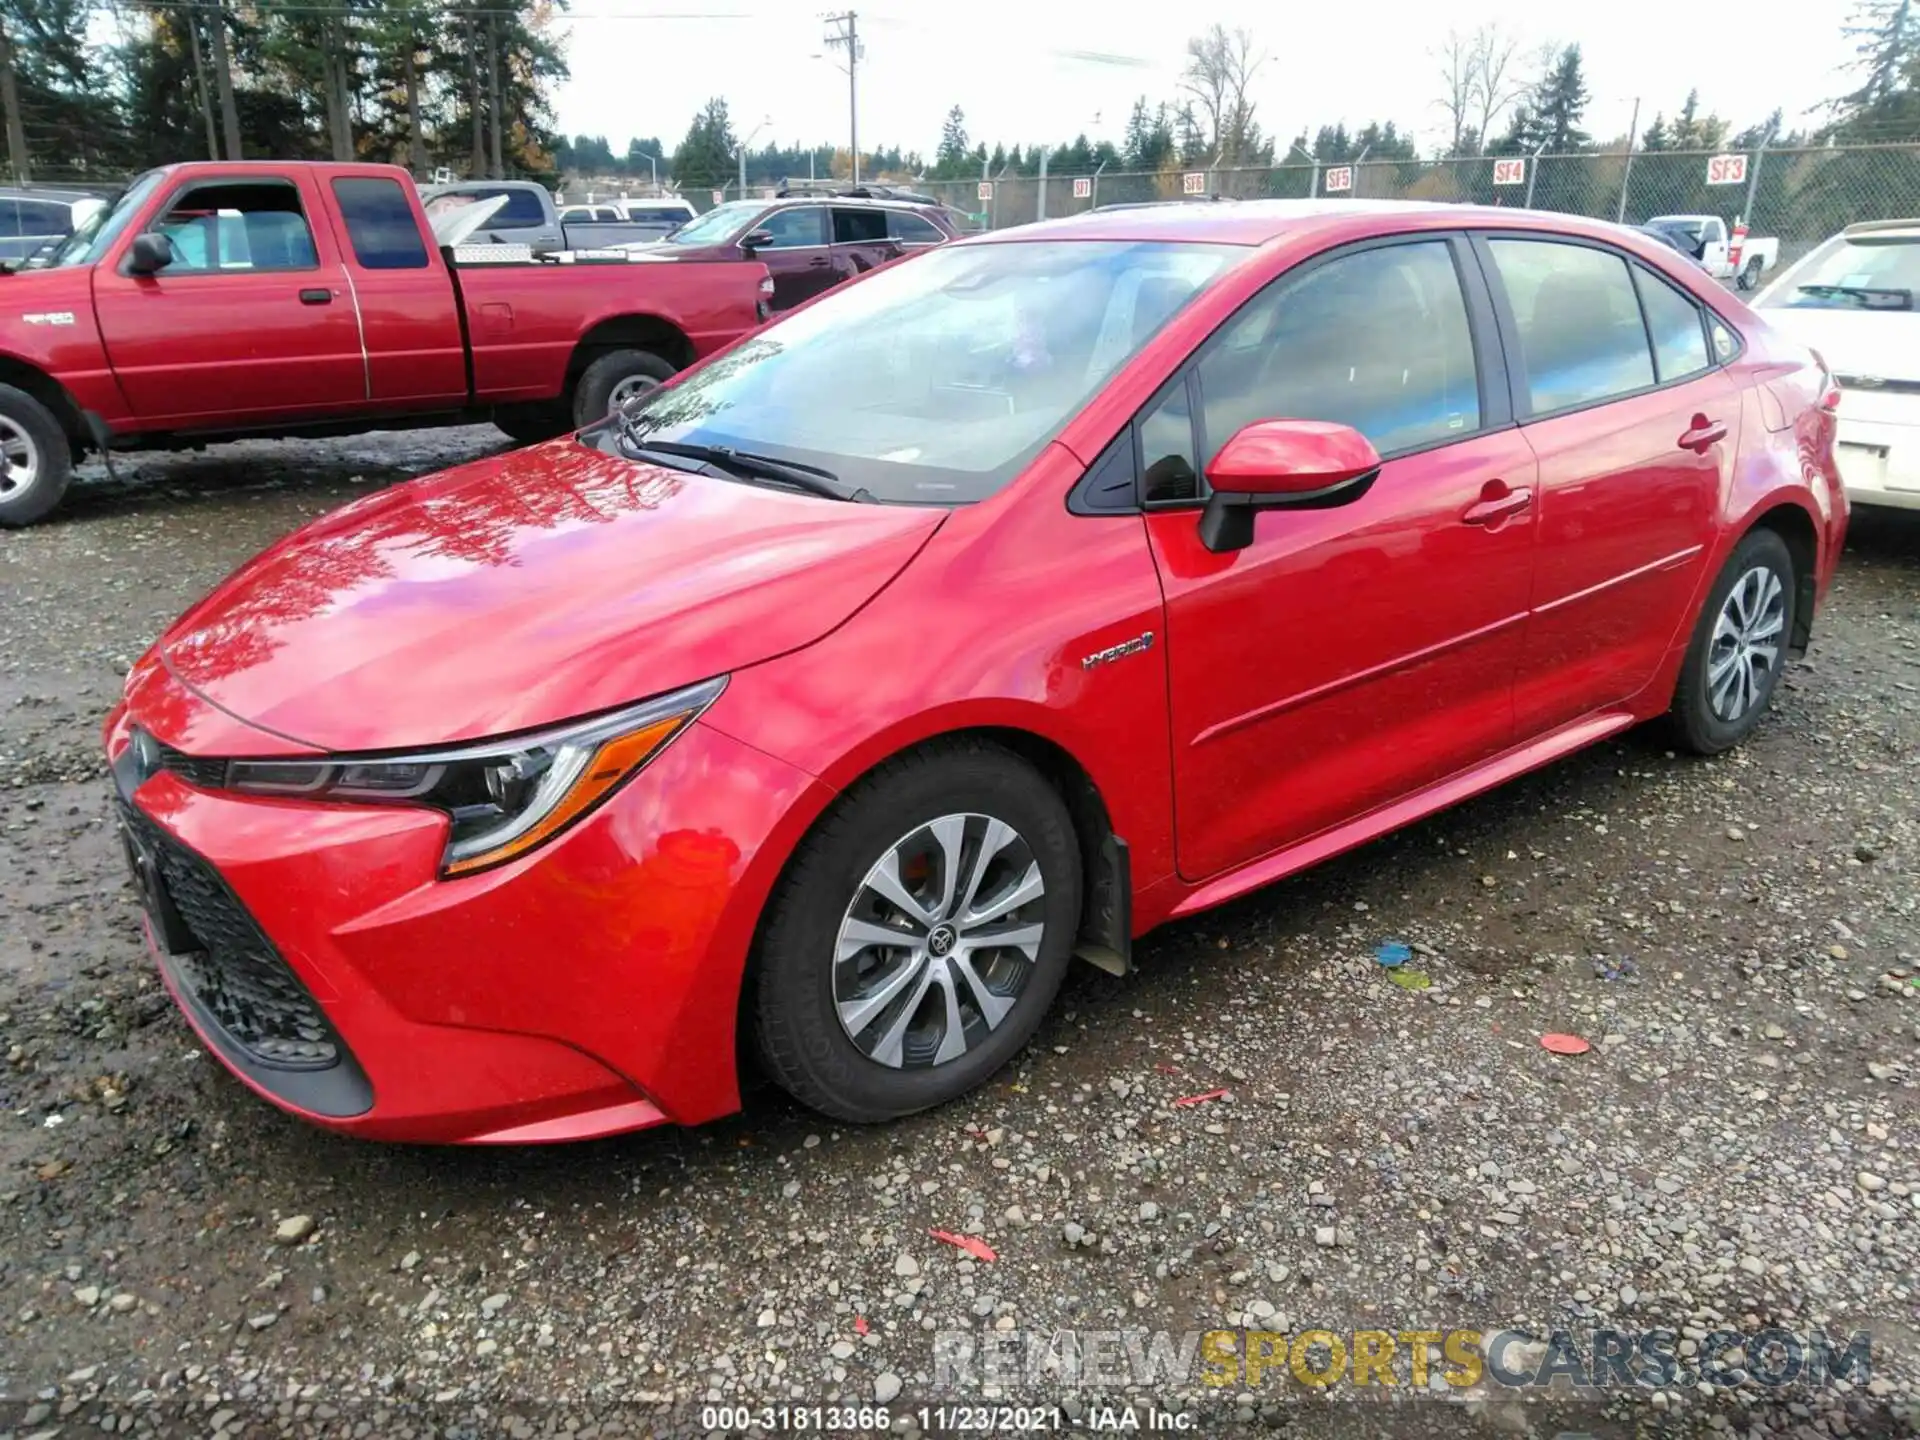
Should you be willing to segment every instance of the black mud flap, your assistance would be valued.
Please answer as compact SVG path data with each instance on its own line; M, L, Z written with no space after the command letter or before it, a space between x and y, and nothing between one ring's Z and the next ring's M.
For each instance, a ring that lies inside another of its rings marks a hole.
M1129 850L1124 840L1110 833L1102 841L1094 868L1088 876L1087 902L1075 952L1078 957L1117 977L1131 972L1131 891Z

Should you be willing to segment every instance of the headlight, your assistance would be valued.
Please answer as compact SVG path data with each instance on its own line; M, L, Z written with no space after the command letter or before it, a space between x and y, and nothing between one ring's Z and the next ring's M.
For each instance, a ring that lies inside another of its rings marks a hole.
M642 767L722 692L724 676L596 719L520 738L395 757L338 757L325 761L235 760L226 764L224 787L255 794L318 800L424 804L445 811L453 823L441 873L454 877L497 865L535 848L584 816Z

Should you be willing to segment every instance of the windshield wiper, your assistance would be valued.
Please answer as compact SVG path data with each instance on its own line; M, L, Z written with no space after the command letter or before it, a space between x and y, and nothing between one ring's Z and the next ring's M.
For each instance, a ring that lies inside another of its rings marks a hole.
M641 459L648 450L667 456L700 461L736 478L767 480L831 499L862 503L877 503L865 487L850 487L827 471L799 465L722 445L707 445L651 440L634 435L629 427L621 427L626 450Z
M1803 284L1796 287L1799 292L1825 298L1853 298L1861 301L1865 309L1912 310L1914 297L1912 290L1895 288L1881 288L1831 284Z

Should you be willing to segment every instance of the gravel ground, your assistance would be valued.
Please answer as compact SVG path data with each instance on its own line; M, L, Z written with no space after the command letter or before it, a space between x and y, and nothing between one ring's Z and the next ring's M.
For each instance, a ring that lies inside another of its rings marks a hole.
M1124 981L1080 967L1031 1050L971 1101L883 1129L839 1130L762 1089L733 1121L559 1149L480 1153L357 1145L299 1125L251 1098L196 1046L145 959L109 816L96 733L129 659L206 586L271 537L364 489L496 446L494 431L464 430L121 463L118 481L92 475L55 523L0 536L0 1254L0 1435L110 1428L195 1433L681 1434L744 1430L702 1407L978 1401L986 1380L935 1360L1060 1331L1335 1330L1670 1328L1685 1367L1714 1331L1872 1332L1871 1373L1818 1388L1644 1386L1530 1399L1492 1384L1414 1395L1402 1349L1394 1387L1314 1389L1276 1373L1255 1389L1109 1368L1005 1376L1005 1401L1059 1406L1060 1427L1094 1428L1108 1403L1156 1401L1195 1433L1588 1434L1895 1435L1920 1426L1920 782L1920 523L1861 517L1815 645L1746 749L1709 763L1674 757L1657 736L1635 733L1230 907L1151 936ZM1403 940L1427 989L1391 984L1375 950ZM1543 1032L1586 1036L1589 1054L1547 1054ZM895 1423L960 1433L965 1415ZM929 1234L983 1240L991 1262Z

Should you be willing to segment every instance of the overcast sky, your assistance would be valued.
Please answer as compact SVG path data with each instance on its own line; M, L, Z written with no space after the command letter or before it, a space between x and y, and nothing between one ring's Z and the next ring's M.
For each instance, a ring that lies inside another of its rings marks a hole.
M865 56L860 68L859 111L862 149L894 143L932 157L948 107L959 103L975 142L1065 141L1080 131L1119 143L1134 97L1173 98L1187 38L1215 20L1251 31L1268 56L1256 79L1257 118L1268 133L1290 138L1304 126L1392 119L1431 146L1443 129L1433 51L1449 30L1494 20L1530 42L1581 43L1592 97L1585 128L1603 138L1625 133L1637 95L1643 130L1657 109L1672 113L1696 84L1704 106L1741 128L1783 105L1790 127L1846 87L1848 0L1802 0L1784 10L1786 25L1745 23L1721 0L1610 0L1600 5L1554 6L1499 0L1443 7L1407 0L1284 6L1261 0L1216 0L1194 5L1126 5L1123 0L895 0L858 11ZM556 94L558 126L568 134L605 134L619 153L630 136L659 135L671 151L697 108L713 95L725 96L741 133L769 121L756 143L847 143L847 80L822 53L823 11L788 0L573 0L564 25L571 77Z

